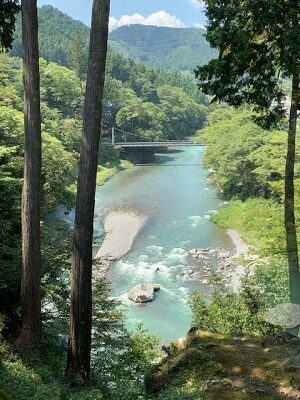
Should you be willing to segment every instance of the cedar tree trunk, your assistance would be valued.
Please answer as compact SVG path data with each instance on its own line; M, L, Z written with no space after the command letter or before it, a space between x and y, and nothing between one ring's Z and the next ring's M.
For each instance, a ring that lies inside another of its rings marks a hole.
M295 204L294 181L295 170L294 170L296 151L297 115L300 101L299 88L300 74L299 72L300 66L298 66L298 70L294 73L292 81L292 93L290 114L288 136L288 141L285 176L285 199L284 203L285 209L285 225L289 270L290 290L290 302L296 304L300 304L300 284L299 263L296 226L295 217Z
M38 42L37 0L22 0L22 27L23 61L24 101L24 133L25 137L24 150L24 176L22 198L22 272L21 293L22 315L22 329L16 344L19 349L30 351L35 350L39 351L41 343L41 298L40 287L41 265L40 234L40 201L41 179L41 130L40 97L39 61Z
M90 377L91 333L92 323L92 259L93 225L97 166L99 143L99 137L101 130L102 102L104 86L108 33L109 12L110 0L94 0L93 5L86 89L83 119L83 130L81 144L75 217L73 245L72 273L70 319L68 353L66 373L71 384L76 384L78 377L88 384Z

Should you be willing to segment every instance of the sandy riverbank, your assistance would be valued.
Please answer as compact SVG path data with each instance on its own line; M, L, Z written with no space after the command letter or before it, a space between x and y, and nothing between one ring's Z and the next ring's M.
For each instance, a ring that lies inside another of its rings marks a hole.
M101 246L96 255L95 259L101 259L118 260L130 250L137 235L147 221L147 218L133 210L116 210L118 211L113 211L107 214L104 220L105 237Z
M241 289L242 283L243 278L245 277L247 273L252 272L246 266L239 264L239 258L243 258L249 261L247 262L253 261L253 256L256 257L251 253L250 246L243 241L237 231L232 229L227 229L227 233L230 237L236 249L236 253L231 259L234 265L233 272L230 285L231 289L235 292L237 292Z
M236 230L231 229L227 229L227 233L230 237L232 241L236 248L236 255L238 255L242 256L242 255L246 256L249 251L249 245L246 244L241 238L239 234Z

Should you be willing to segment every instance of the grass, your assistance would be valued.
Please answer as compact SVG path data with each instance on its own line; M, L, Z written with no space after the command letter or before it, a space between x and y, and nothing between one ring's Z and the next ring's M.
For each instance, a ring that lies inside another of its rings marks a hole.
M195 330L188 336L184 345L165 359L157 369L149 382L148 387L156 393L151 395L150 400L268 400L298 399L299 390L294 388L292 383L296 380L300 366L298 351L299 341L271 347L262 347L259 339L248 337L234 337ZM296 363L296 368L286 368ZM205 384L207 390L203 390Z
M22 361L22 360L15 356L13 357L7 353L5 355L1 353L2 358L0 366L0 400L15 400L13 399L23 400L33 399L34 400L57 400L61 399L61 389L57 383L51 383L47 378L43 381L42 377L32 368L26 366Z
M71 391L64 381L63 376L63 368L59 365L56 373L52 370L51 361L49 365L46 359L42 361L31 362L31 365L27 365L22 359L3 345L0 344L0 400L104 400L99 390L91 388L87 390L82 390L77 392ZM52 354L52 364L58 364L66 362L63 357L61 360L57 354Z
M133 164L130 161L126 160L120 160L119 164L112 165L108 163L105 165L100 165L98 166L97 177L97 186L101 186L110 179L119 171L131 168Z
M273 201L260 198L251 198L243 202L240 200L232 200L229 205L221 209L217 214L212 217L213 222L224 228L229 228L237 230L244 241L253 246L261 253L266 256L279 254L284 255L286 250L283 215L283 207Z

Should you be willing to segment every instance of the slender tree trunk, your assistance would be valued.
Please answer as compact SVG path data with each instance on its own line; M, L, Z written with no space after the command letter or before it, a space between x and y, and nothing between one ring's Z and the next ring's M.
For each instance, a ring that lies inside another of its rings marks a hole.
M83 129L81 145L74 229L72 271L71 300L69 338L67 365L66 372L71 384L75 384L78 376L86 382L90 381L90 373L91 333L92 323L92 257L93 225L97 167L99 143L99 137L101 130L102 103L104 86L108 31L109 12L110 0L94 0L93 4L88 66L86 90L83 119Z
M41 343L41 305L40 282L41 267L40 236L40 200L41 178L41 131L40 98L39 60L38 43L37 0L22 0L22 26L23 60L24 102L24 133L25 137L24 152L24 175L22 199L22 273L21 292L22 314L22 330L16 343L17 347L28 351L39 350Z
M285 200L284 204L285 208L285 225L289 270L290 290L290 302L296 304L300 304L300 283L299 262L295 216L295 204L294 181L294 170L296 151L297 114L298 112L300 97L299 89L300 75L299 71L300 65L297 71L293 76L292 83L291 105L290 114L288 136L288 141L285 176Z

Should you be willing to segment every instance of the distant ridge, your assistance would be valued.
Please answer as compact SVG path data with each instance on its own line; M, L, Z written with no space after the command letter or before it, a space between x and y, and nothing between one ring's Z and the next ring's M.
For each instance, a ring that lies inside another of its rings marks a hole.
M111 32L109 36L109 43L110 47L113 51L122 55L144 63L149 66L161 69L184 72L191 76L197 65L202 65L217 55L216 50L210 47L204 36L205 30L200 28L173 28L138 25L131 25L129 26L123 26ZM40 55L47 60L55 62L61 65L69 66L69 50L72 44L75 32L80 32L85 50L87 53L90 28L80 21L75 20L54 7L47 5L39 8L39 31ZM19 16L17 21L14 44L11 55L21 56L21 25Z
M191 74L197 65L202 65L206 63L217 55L216 50L211 48L204 36L206 30L199 28L176 28L160 27L140 25L131 25L127 26L123 26L115 30L110 33L110 46L117 52L125 56L142 62L150 66L176 71L182 71Z
M75 20L57 9L49 5L46 5L38 9L40 56L49 61L52 61L65 66L69 66L69 51L76 31L80 32L87 52L89 38L90 28L80 21ZM20 14L16 26L15 39L11 54L17 56L21 56L21 27Z

